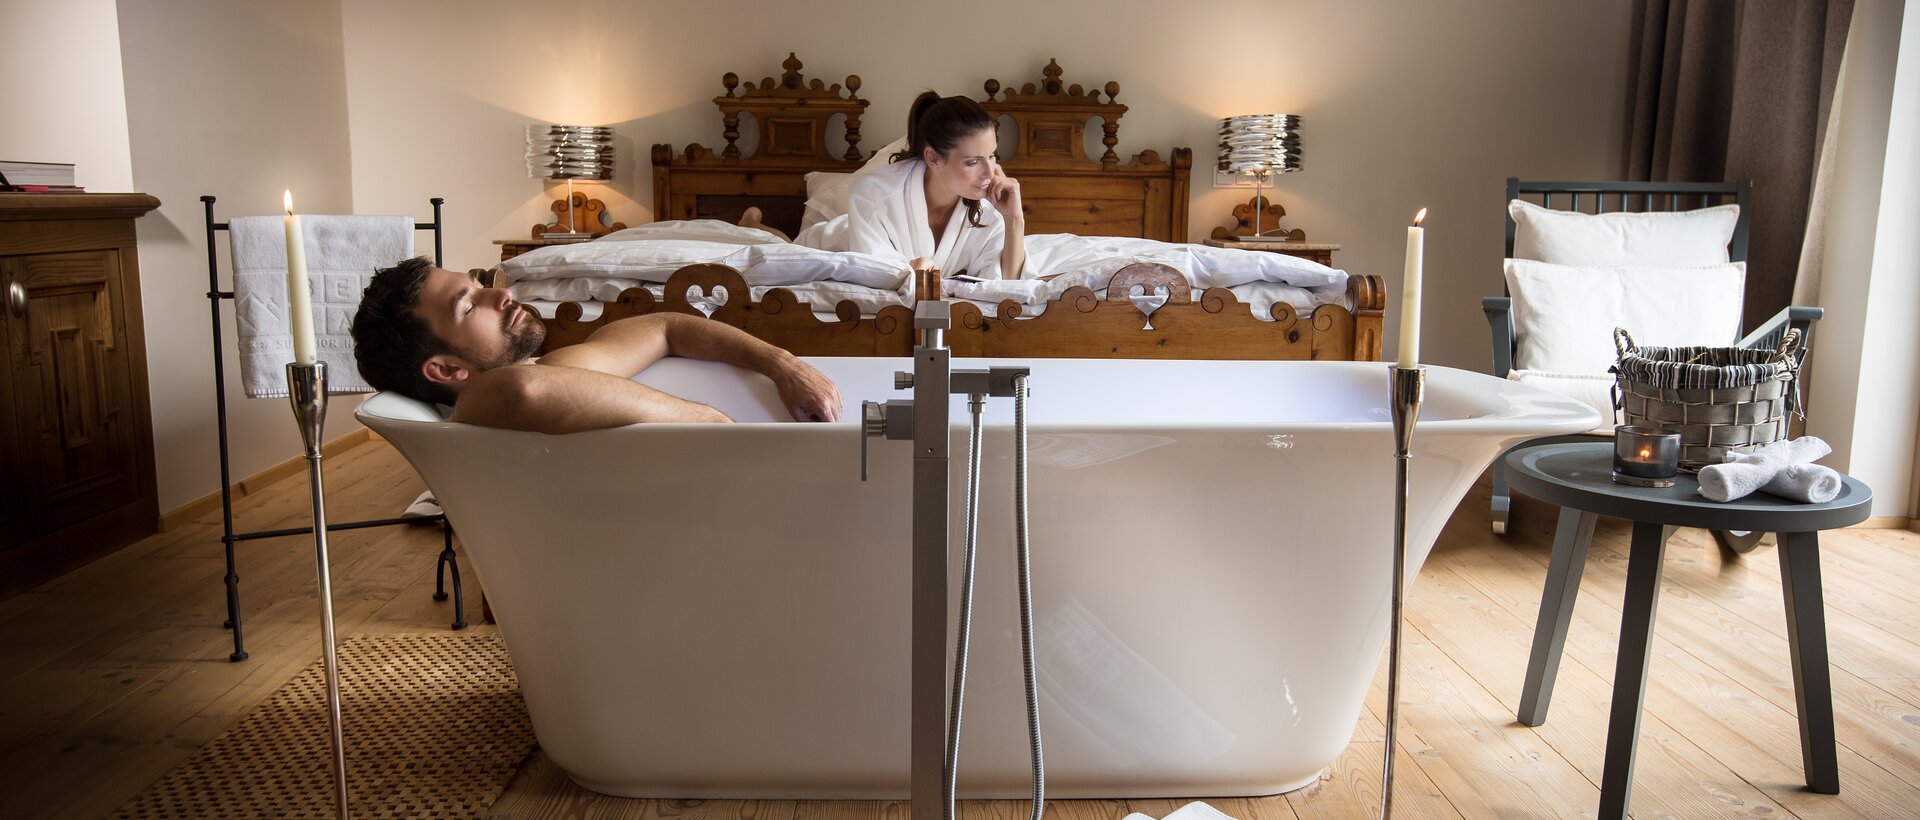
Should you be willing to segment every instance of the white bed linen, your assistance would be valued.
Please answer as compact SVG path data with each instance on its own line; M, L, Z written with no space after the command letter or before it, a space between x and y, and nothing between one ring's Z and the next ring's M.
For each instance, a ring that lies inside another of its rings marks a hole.
M757 298L769 287L787 287L825 316L830 316L837 301L853 300L868 317L888 304L907 304L902 295L911 278L896 260L871 254L827 251L782 241L767 232L712 220L658 222L620 231L590 242L537 249L501 263L515 297L526 302L613 301L627 288L661 284L675 271L689 264L720 263L739 269ZM1086 286L1103 296L1108 281L1121 267L1138 262L1156 262L1186 273L1196 296L1208 287L1228 287L1262 319L1270 319L1271 305L1283 300L1305 315L1321 304L1345 304L1346 273L1309 260L1286 255L1130 238L1050 234L1027 237L1029 278L967 284L949 279L945 295L974 302L992 316L1003 299L1012 298L1027 306L1022 315L1034 315L1072 286Z

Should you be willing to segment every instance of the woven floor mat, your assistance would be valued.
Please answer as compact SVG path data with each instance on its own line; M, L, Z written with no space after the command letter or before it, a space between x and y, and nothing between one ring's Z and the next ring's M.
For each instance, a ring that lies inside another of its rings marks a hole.
M355 817L482 817L529 754L536 741L503 643L494 635L424 634L356 637L340 645L342 707L351 813ZM250 714L116 812L119 818L328 818L336 816L323 668L317 661L273 693Z

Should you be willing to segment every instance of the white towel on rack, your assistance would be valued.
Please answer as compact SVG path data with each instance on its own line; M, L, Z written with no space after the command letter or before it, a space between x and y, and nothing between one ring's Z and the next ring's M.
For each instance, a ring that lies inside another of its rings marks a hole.
M329 394L373 392L357 371L349 329L364 288L376 269L389 267L413 255L414 221L410 216L300 216L315 316L314 324L319 359L327 364ZM286 283L286 250L284 218L280 216L255 216L230 219L238 337L244 391L249 398L284 397L288 395L284 367L293 358Z

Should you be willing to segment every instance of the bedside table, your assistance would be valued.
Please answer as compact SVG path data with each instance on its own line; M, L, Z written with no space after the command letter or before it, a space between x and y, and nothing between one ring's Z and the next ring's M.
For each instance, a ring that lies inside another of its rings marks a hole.
M1225 240L1210 238L1202 241L1204 245L1211 247L1263 251L1285 254L1308 259L1331 267L1333 253L1341 249L1342 245L1325 243Z
M537 248L553 245L566 244L578 244L589 240L577 239L559 240L544 238L519 237L519 238L493 240L493 244L501 246L501 260L504 261Z

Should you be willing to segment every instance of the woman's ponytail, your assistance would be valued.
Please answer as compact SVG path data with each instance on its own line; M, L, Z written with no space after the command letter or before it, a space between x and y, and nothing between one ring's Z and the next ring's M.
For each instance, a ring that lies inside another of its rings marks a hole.
M925 129L921 126L928 112L943 100L937 92L929 90L923 92L916 97L910 107L906 135L906 147L893 155L889 160L895 162L907 159L918 159L923 157L923 149L928 145Z

